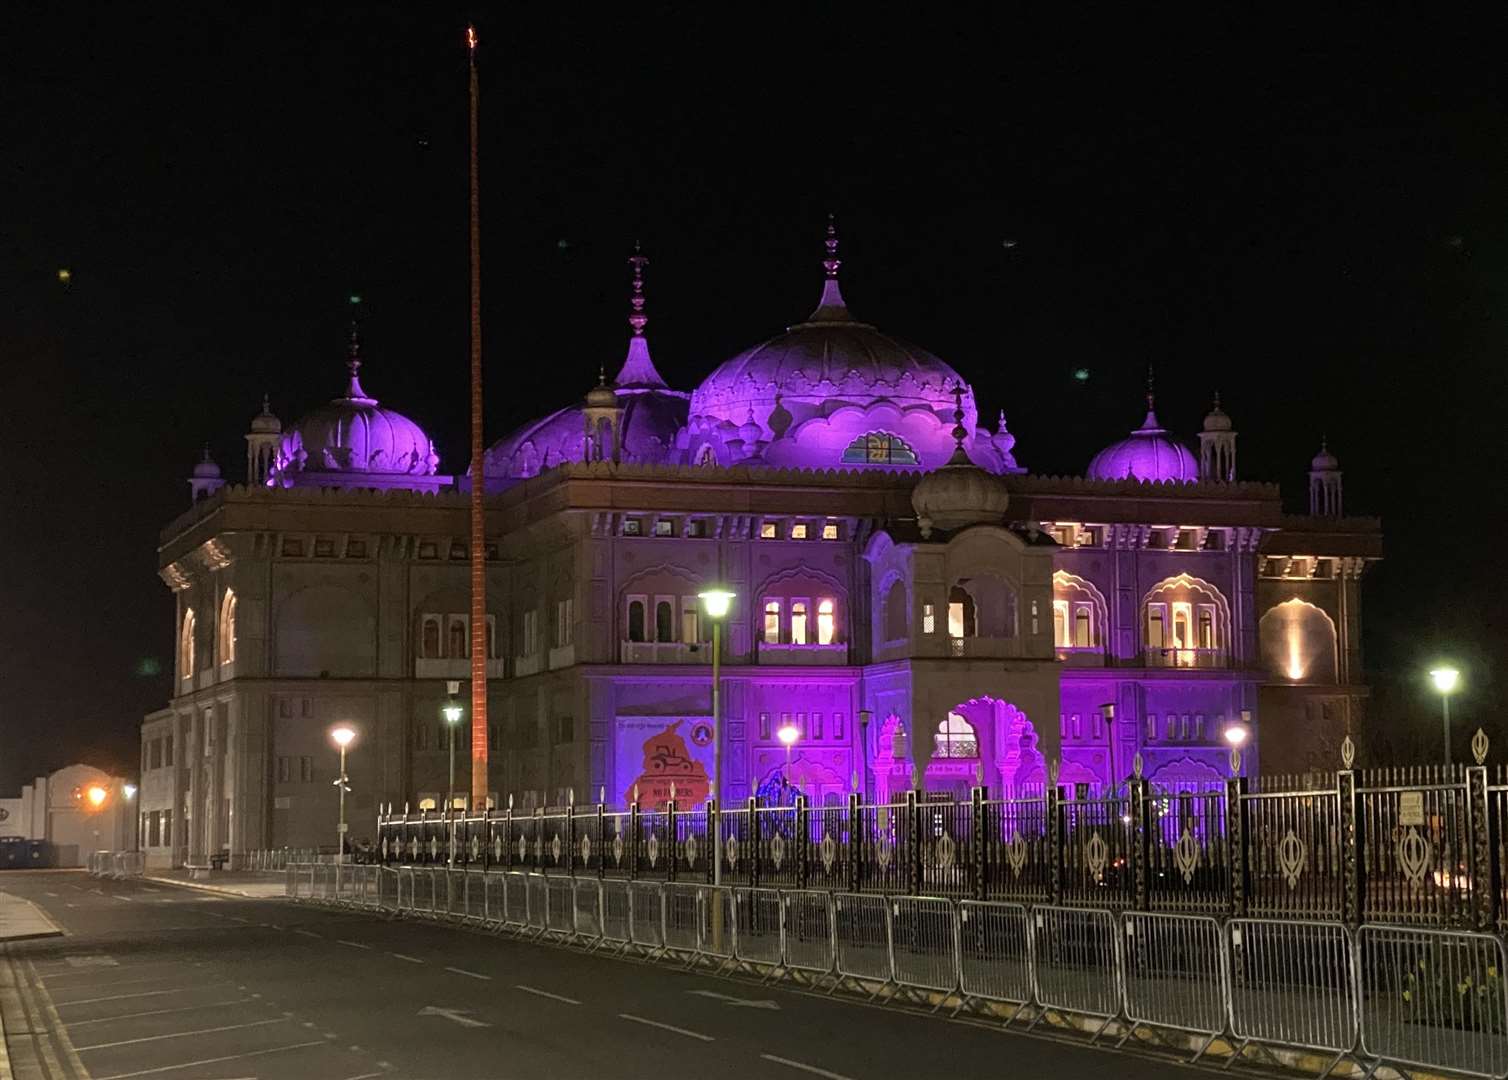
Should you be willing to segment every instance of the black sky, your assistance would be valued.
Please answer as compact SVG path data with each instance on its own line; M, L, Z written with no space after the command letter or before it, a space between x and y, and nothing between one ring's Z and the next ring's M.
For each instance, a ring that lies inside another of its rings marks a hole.
M666 11L521 4L475 12L436 3L293 7L23 6L9 12L0 46L0 788L76 758L132 770L140 716L167 700L170 664L172 598L154 574L157 530L188 505L184 477L206 440L231 479L244 475L243 433L265 390L285 422L339 391L347 295L361 294L367 390L417 419L438 440L443 472L463 467L466 345L464 22L474 13L482 35L486 357L490 438L580 395L623 354L627 252L638 238L649 256L649 335L662 373L685 390L724 358L805 315L816 302L824 214L838 214L848 302L862 316L941 355L973 381L987 416L1003 406L1033 472L1081 472L1092 452L1136 424L1145 365L1157 365L1160 416L1191 441L1215 387L1238 424L1242 475L1282 481L1292 509L1302 508L1305 467L1324 432L1345 466L1348 510L1384 516L1389 556L1365 590L1368 673L1379 694L1373 717L1401 735L1432 730L1435 703L1418 689L1421 666L1448 653L1468 669L1462 724L1489 721L1508 638L1498 551L1508 453L1501 430L1508 349L1508 107L1501 75L1502 25L1294 21L1034 25L876 16L874 7Z

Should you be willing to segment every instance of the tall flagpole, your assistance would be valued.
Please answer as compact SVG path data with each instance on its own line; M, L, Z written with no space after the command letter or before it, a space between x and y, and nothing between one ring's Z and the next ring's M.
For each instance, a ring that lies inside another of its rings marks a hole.
M482 385L478 139L478 79L476 63L477 36L474 26L467 26L469 71L470 295L470 409L471 431L470 567L471 604L470 615L472 789L471 812L486 812L489 789L488 760L487 683L488 635L487 631L485 522L484 513L484 453L482 419Z

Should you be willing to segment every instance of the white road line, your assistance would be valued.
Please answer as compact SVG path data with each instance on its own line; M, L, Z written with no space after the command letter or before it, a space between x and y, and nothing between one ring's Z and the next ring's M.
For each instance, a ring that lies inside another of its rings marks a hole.
M55 1005L60 1008L118 1000L123 1000L188 992L201 989L205 986L215 984L202 984L173 989L139 992L130 994L99 997L74 1001L54 1001Z
M264 1049L238 1054L194 1061L148 1069L93 1078L96 1080L129 1080L136 1077L159 1074L183 1069L235 1060L315 1046L327 1045L321 1040Z
M157 976L149 976L137 978L113 980L98 980L78 986L70 985L53 986L50 979L43 979L49 991L59 993L70 990L77 989L96 991L102 989L112 989L120 986L171 980L196 973L191 971L176 971Z
M373 1080L376 1078L384 1076L383 1072L374 1072L346 1078L346 1080Z
M319 939L323 939L323 935L303 929L295 929L294 933L304 936Z
M249 1002L252 998L240 998L227 1001L203 1003L177 1008L155 1010L69 1022L67 1026L70 1031L75 1028L81 1026L186 1012L202 1009L228 1006Z
M714 1037L664 1023L637 1016L632 1014L620 1013L618 1017L633 1022L661 1029L703 1041L715 1041Z
M425 963L424 960L403 954L393 953L388 954L393 957L407 962L419 964Z
M831 1080L852 1080L847 1076L821 1068L770 1054L761 1054L760 1057L765 1060L780 1064Z
M578 1000L521 984L515 984L515 988L530 994L568 1004L575 1005L583 1004Z
M285 1018L275 1018L176 1033L171 1033L76 1047L77 1052L84 1052L157 1041L244 1029L288 1022Z
M374 947L370 945L342 939L337 939L337 943L351 947L367 950L372 950Z
M477 979L491 981L491 976L453 967L446 967L445 970Z
M56 898L60 895L50 891L46 891L45 895Z

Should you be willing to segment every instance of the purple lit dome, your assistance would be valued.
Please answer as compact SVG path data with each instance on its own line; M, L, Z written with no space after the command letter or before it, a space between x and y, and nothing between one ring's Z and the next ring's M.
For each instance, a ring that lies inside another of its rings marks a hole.
M1148 411L1142 425L1127 437L1097 453L1088 466L1087 477L1096 480L1134 479L1142 481L1192 483L1199 479L1199 465L1188 448L1171 436L1160 425L1153 406L1153 396L1149 389L1147 396Z
M1331 472L1340 470L1340 464L1337 457L1328 450L1327 439L1322 444L1321 451L1312 459L1311 470L1317 472Z
M302 474L309 474L307 482L318 483L322 475L337 474L346 478L346 482L357 482L353 474L360 474L362 485L375 481L384 486L401 477L433 477L440 463L431 440L416 423L394 410L380 407L377 400L367 395L359 381L359 344L353 330L348 361L349 378L346 393L303 417L282 437L272 474L274 483L289 487L299 482Z

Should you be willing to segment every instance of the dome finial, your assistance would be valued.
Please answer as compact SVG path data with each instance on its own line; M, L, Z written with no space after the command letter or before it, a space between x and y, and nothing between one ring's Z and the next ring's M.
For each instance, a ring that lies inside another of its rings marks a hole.
M837 253L839 244L834 216L829 214L824 246L826 253L822 263L825 273L824 285L818 307L809 318L807 322L853 322L840 290L838 277L842 262Z
M1153 365L1149 363L1147 368L1146 391L1145 397L1147 408L1147 412L1140 430L1149 432L1162 430L1160 423L1155 413L1155 374Z
M968 434L963 422L965 417L962 400L963 396L963 387L961 381L955 380L952 390L955 401L955 407L953 415L955 423L951 433L955 441L955 448L947 465L968 465L972 464L964 448L964 441Z
M632 332L625 360L614 382L616 387L642 389L663 389L667 386L652 362L644 329L646 324L643 270L649 261L642 253L640 244L636 240L633 255L627 260L632 270L629 322Z
M359 380L359 371L361 367L359 329L356 319L352 318L350 325L346 365L349 373L348 384L344 397L336 400L365 405L374 405L378 403L364 391Z

